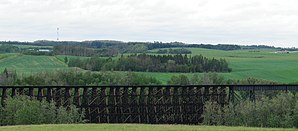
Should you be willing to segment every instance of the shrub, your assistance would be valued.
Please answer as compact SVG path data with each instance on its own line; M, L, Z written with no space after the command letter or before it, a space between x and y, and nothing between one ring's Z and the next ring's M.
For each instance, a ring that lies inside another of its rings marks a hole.
M28 97L29 96L16 96L12 98L7 98L5 102L5 107L2 107L2 110L0 114L1 118L0 119L1 123L5 125L10 125L31 124L51 124L58 123L56 124L69 123L80 123L84 122L84 112L80 113L78 107L77 109L74 105L70 105L68 108L64 107L56 107L54 102L48 102L44 100L40 101L36 99Z
M181 75L177 76L172 76L171 78L167 83L170 85L189 85L190 82L189 81L188 77L185 75Z
M204 111L202 117L204 118L203 123L209 125L217 125L238 126L242 126L265 127L280 127L287 128L298 127L298 102L296 102L298 98L291 93L281 93L271 98L264 96L262 98L255 101L244 100L236 104L230 104L225 106L221 106L214 102L206 102L204 106Z
M221 114L220 115L221 108L219 104L215 102L207 101L205 104L205 106L202 116L204 119L203 124L212 125L219 125L220 121L217 120L220 120Z

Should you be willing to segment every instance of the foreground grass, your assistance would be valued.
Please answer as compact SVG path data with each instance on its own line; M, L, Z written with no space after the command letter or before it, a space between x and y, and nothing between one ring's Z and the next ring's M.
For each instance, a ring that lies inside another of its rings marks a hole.
M61 125L35 125L13 126L8 126L0 127L0 130L7 131L41 131L39 130L46 131L62 131L66 130L85 131L89 130L106 131L198 131L196 130L203 131L209 130L216 131L256 131L260 130L265 131L274 131L285 130L287 131L296 130L294 129L270 128L263 128L241 127L236 127L214 126L200 126L178 125L160 125L138 124L72 124L66 125L68 124L65 124Z

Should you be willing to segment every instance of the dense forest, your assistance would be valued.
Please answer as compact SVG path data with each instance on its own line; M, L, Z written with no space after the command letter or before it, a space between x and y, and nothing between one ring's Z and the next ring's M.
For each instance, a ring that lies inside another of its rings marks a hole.
M134 55L124 56L123 55L117 60L112 60L111 58L105 59L97 57L93 57L88 59L84 59L74 58L70 59L68 63L69 67L77 67L88 70L97 71L105 70L112 71L128 71L151 72L229 72L232 70L228 66L227 60L221 59L218 60L213 58L211 59L204 57L201 55L192 56L188 57L187 55L159 55L135 54Z

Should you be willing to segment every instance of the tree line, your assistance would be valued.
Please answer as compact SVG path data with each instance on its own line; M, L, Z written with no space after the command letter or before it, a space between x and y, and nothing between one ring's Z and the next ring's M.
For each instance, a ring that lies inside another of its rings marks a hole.
M100 73L93 72L87 71L89 72L84 72L76 70L65 71L59 70L61 71L51 72L40 72L42 73L33 74L25 76L19 76L14 72L10 72L14 75L5 75L4 73L0 75L0 85L33 85L37 86L44 85L51 86L74 85L111 85L109 86L116 85L158 85L162 84L160 81L155 78L146 76L146 75L130 72L98 72Z
M58 46L62 45L73 46L78 46L90 48L102 48L100 49L107 48L113 48L118 50L119 52L124 53L144 53L144 51L160 48L172 48L176 47L185 48L205 48L209 49L226 50L238 50L242 48L238 45L220 44L216 45L206 44L193 44L178 42L127 42L108 40L104 40L84 41L80 42L72 41L57 41L37 40L39 41L29 42L8 41L0 41L0 44L28 45L43 46Z
M248 78L239 80L235 79L225 79L223 76L213 72L208 72L210 73L205 73L200 75L196 74L192 75L193 76L179 75L175 75L170 78L167 82L167 84L172 85L234 85L232 84L238 85L236 84L245 85L266 84L279 84L279 83L272 81L260 79L252 78ZM246 95L247 94L242 94L245 95L244 97L246 97ZM241 93L243 92L238 92Z
M175 49L169 48L171 49L160 49L155 53L160 54L191 54L192 52L190 50L182 48L183 49Z
M219 44L215 45L207 44L187 44L180 42L173 42L167 43L159 42L156 42L148 44L148 48L149 50L153 49L162 48L170 48L181 47L188 48L186 47L191 48L203 48L208 49L225 50L240 50L241 48L242 47L238 45L224 44Z
M16 53L20 51L21 50L17 47L12 45L5 44L1 44L0 47L0 53Z
M45 85L49 86L54 85L52 86L65 85L160 85L163 83L156 78L147 76L143 74L131 72L125 72L107 71L99 72L83 71L74 69L67 71L58 70L53 72L44 72L28 75L18 75L15 70L4 69L4 70L0 75L0 85ZM175 75L170 78L167 82L167 84L172 85L212 85L235 84L252 84L250 85L258 84L280 84L273 81L264 80L260 79L250 78L240 80L226 79L223 76L213 72L205 73L199 75L197 73L191 76L181 75ZM247 95L243 93L244 97Z
M21 45L44 46L53 46L57 54L65 54L81 56L96 56L94 55L103 56L113 56L119 53L121 54L126 53L143 53L147 52L152 49L173 48L200 48L220 50L232 50L253 49L276 49L283 50L296 51L296 48L282 48L270 46L260 45L242 46L230 44L219 44L215 45L209 44L193 44L178 42L165 42L167 43L161 42L127 42L108 40L83 41L82 42L72 41L57 41L37 40L39 41L29 42L7 41L0 41L0 45ZM173 52L167 51L171 54L190 54L190 52L185 50L173 50ZM20 52L12 47L10 51L5 51L7 47L2 46L3 50L1 52L7 52L5 53L14 52ZM26 51L27 54L39 55L43 55L43 53L38 53L31 51ZM165 50L161 50L160 53L165 53ZM50 54L44 53L45 56Z
M79 56L84 56L89 57L93 56L106 57L110 57L117 56L118 54L118 50L116 49L111 48L103 49L98 49L90 48L79 46L61 45L57 46L54 46L53 48L54 54L58 55L62 55Z
M212 59L205 57L201 55L190 56L184 55L178 54L180 55L158 55L136 54L132 54L134 55L124 56L122 55L119 59L115 60L108 58L106 59L97 57L93 57L88 59L84 59L76 58L69 59L68 66L71 67L77 67L88 70L97 71L105 70L112 71L128 71L151 72L230 72L231 68L228 67L228 62L224 59L219 59L219 60L212 58Z
M54 55L51 48L42 47L40 48L34 47L24 48L20 48L16 46L7 44L4 44L0 45L0 53L21 53L27 55ZM47 51L39 51L41 50L49 50Z

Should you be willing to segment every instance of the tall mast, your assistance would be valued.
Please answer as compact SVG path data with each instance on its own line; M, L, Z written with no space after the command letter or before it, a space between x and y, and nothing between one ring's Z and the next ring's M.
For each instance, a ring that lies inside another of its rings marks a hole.
M57 28L57 41L59 41L59 28Z

